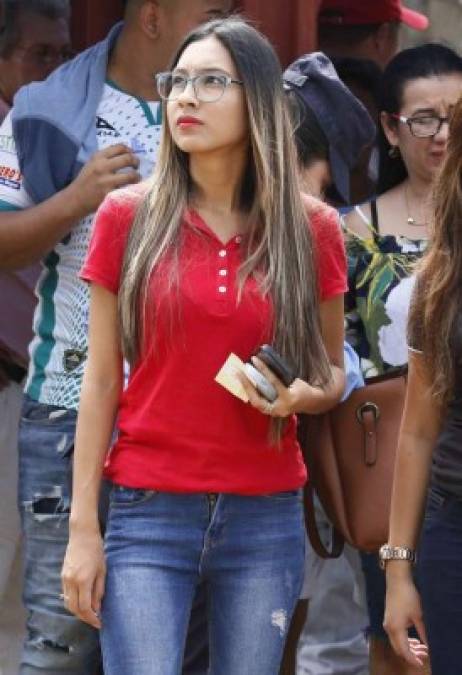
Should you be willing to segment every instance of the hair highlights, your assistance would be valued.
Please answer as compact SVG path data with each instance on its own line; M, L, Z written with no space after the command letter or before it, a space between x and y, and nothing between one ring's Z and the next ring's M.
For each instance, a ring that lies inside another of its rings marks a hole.
M462 353L462 334L459 324L462 304L462 98L455 107L450 126L447 157L435 187L434 195L435 211L430 243L427 253L420 265L416 289L411 308L409 323L410 342L423 350L432 383L433 395L444 404L448 403L453 392L456 362Z
M295 152L279 62L273 48L261 34L243 20L235 17L211 22L195 30L186 38L173 61L174 67L187 46L211 36L216 37L230 53L244 86L249 120L249 157L240 197L240 208L247 213L249 226L244 259L239 272L239 293L249 277L256 276L260 281L262 293L271 293L274 310L274 346L287 360L295 365L300 375L309 381L323 384L329 380L330 369L320 332L317 279L310 234L299 185ZM180 231L182 218L193 190L188 169L188 158L174 143L165 123L159 159L148 195L138 213L129 240L123 266L123 275L119 303L124 354L132 364L139 358L143 347L142 325L147 319L147 290L150 277L168 253L170 265L170 288L174 289L178 275L178 255L181 244ZM141 306L143 321L139 321Z

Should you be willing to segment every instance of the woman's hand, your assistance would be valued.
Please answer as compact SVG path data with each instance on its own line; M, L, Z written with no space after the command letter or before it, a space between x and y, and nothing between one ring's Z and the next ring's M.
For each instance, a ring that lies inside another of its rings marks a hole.
M85 533L79 532L71 535L69 540L61 574L63 595L64 602L67 609L81 620L97 629L101 628L100 614L101 602L104 592L106 569L102 538L99 532Z
M397 654L407 661L410 665L423 667L428 656L427 641L420 598L411 576L406 574L398 577L387 576L387 588L384 627L388 635L393 648ZM421 640L408 639L408 629L414 626ZM388 564L399 564L396 560Z
M249 398L249 403L263 414L275 417L285 418L302 410L302 400L304 401L309 394L308 390L315 389L303 381L298 378L287 388L261 360L254 356L251 360L253 364L275 388L277 392L277 398L272 404L264 397L260 394L244 373L239 373L239 378Z

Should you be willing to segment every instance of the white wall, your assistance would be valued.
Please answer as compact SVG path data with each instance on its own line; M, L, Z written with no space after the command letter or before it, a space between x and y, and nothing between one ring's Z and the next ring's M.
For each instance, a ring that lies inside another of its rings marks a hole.
M430 28L426 31L422 33L406 29L402 31L402 47L411 46L425 42L433 41L442 42L456 49L462 54L462 0L404 0L403 4L411 8L422 12L428 16L430 20Z

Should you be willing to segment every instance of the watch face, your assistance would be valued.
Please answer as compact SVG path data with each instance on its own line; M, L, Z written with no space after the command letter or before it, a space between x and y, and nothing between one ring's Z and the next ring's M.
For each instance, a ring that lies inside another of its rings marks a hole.
M391 554L391 549L388 545L384 545L380 548L379 553L379 558L382 560L386 560L390 558Z
M379 555L380 565L383 570L385 567L385 562L392 560L396 560L407 561L414 563L416 558L414 551L406 547L392 547L387 544L381 547L379 551Z
M389 559L390 550L389 546L385 545L383 545L379 550L379 565L382 570L386 569L385 568L385 561Z

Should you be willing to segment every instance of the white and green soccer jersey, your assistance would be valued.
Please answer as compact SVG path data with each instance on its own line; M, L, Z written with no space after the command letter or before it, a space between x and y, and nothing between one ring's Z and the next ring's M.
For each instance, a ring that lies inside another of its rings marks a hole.
M69 235L54 248L43 261L43 270L36 289L38 303L34 318L34 338L30 346L30 362L26 393L34 399L43 403L76 409L79 403L80 389L87 349L89 302L89 290L87 285L79 279L79 273L85 259L92 231L93 215L85 218L73 227ZM95 120L99 150L122 142L130 147L140 160L140 172L144 178L150 175L156 159L160 139L161 119L161 109L159 103L149 103L130 96L108 83L105 87ZM21 210L34 205L24 186L20 171L12 133L11 117L7 116L0 128L0 210Z

